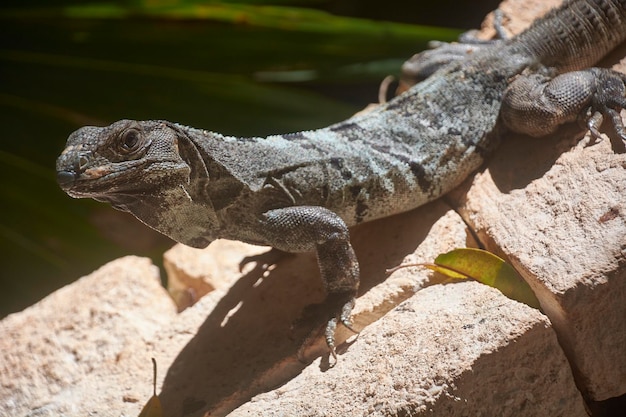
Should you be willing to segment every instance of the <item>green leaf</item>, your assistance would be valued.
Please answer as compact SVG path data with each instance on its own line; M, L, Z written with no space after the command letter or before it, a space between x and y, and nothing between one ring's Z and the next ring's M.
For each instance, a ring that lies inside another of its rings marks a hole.
M470 277L455 270L442 265L424 263L422 264L417 264L419 265L454 279L466 279L470 278Z
M63 17L86 19L92 18L121 19L133 17L214 21L291 31L340 34L358 34L368 36L404 36L416 38L435 35L434 39L454 39L460 34L458 30L400 23L383 22L351 17L336 16L320 10L270 5L234 4L226 2L215 1L210 3L204 2L177 2L159 4L154 2L146 2L128 7L119 4L111 3L66 6L62 11Z
M511 265L492 253L483 250L470 248L462 248L437 256L434 265L423 265L452 278L459 279L472 278L482 283L498 289L509 298L522 302L536 309L541 309L540 304L531 288Z

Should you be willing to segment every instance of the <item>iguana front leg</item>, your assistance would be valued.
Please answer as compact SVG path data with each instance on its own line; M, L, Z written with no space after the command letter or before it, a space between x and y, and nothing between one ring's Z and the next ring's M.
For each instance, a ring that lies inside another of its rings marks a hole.
M359 264L350 242L349 231L344 221L334 212L319 206L295 206L270 210L261 215L261 229L268 242L277 249L288 252L301 252L316 251L323 284L327 292L327 302L332 308L328 311L329 315L326 319L325 337L332 356L336 358L334 335L337 324L340 322L349 329L353 331L350 315L354 305L359 283Z

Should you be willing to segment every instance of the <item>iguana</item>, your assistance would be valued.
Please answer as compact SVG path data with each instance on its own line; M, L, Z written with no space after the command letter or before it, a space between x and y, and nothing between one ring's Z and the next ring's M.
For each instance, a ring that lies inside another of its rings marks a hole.
M338 322L351 329L350 317L359 285L359 265L350 242L349 226L410 210L445 195L481 166L505 129L535 136L547 135L565 123L583 121L596 137L603 119L608 116L621 140L626 140L626 131L618 112L626 106L626 75L605 68L588 68L626 39L626 0L568 0L517 36L482 46L472 53L440 63L432 75L402 94L371 111L321 129L265 137L237 138L161 120L142 121L122 120L105 127L83 127L71 134L56 166L58 183L72 198L90 197L131 213L147 225L183 244L202 249L219 237L268 246L287 252L315 251L328 299L325 336L331 355L335 356L334 333Z

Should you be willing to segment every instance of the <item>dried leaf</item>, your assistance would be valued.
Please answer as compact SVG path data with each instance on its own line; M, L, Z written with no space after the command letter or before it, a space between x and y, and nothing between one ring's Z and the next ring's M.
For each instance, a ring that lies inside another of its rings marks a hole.
M162 409L160 401L156 393L157 366L156 360L152 357L153 367L153 395L144 406L138 417L163 417Z

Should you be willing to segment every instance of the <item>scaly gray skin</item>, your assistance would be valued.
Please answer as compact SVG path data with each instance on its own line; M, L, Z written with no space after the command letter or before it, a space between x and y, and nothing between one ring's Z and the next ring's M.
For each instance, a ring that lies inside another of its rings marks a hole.
M618 112L626 104L624 75L605 69L587 69L626 38L626 0L572 0L536 22L520 36L482 48L464 59L453 60L410 90L372 111L319 130L256 138L230 137L165 121L119 121L107 127L84 127L71 134L57 164L58 182L70 196L107 202L117 209L130 212L147 225L181 243L200 249L219 237L270 246L286 252L316 251L322 279L329 295L325 337L334 356L334 332L338 321L350 328L350 315L359 284L359 266L349 240L349 226L413 209L447 193L475 171L496 146L503 128L541 137L564 123L583 119L595 135L604 115L611 119L619 135L626 141L626 134Z

